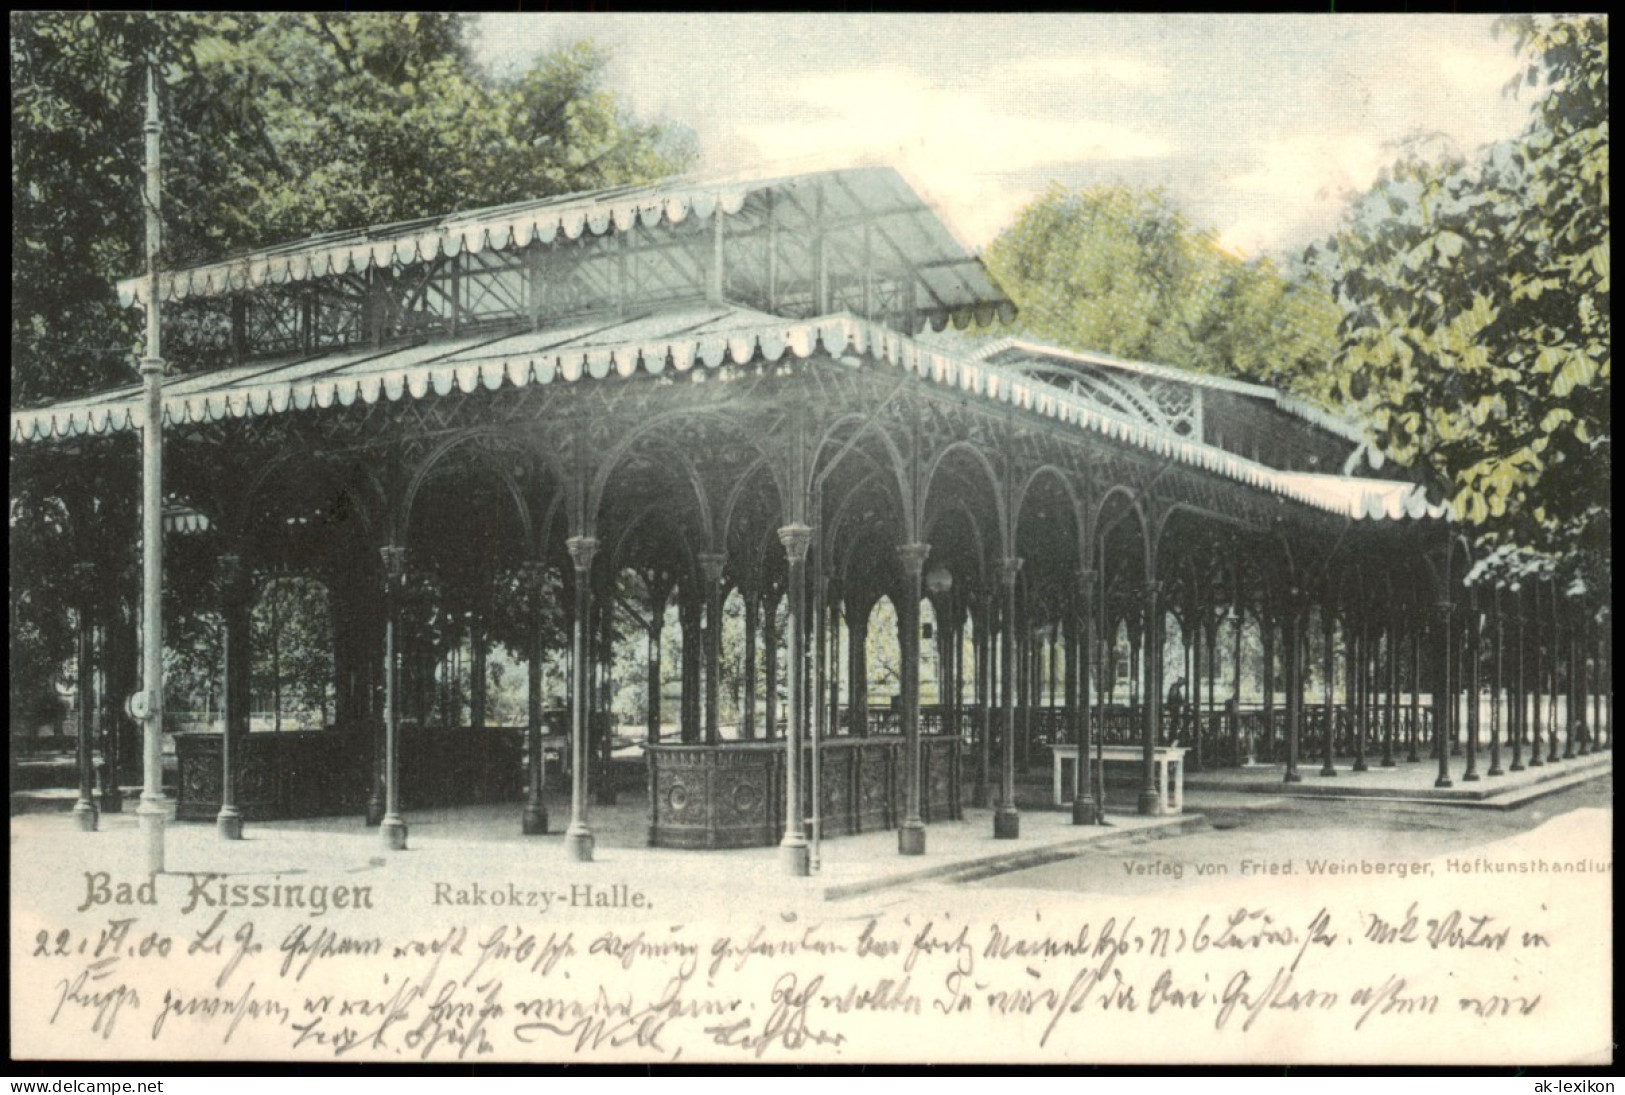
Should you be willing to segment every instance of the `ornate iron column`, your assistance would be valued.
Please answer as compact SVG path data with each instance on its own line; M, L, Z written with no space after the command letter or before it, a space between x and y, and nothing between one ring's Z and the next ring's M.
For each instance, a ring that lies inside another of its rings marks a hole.
M1434 700L1434 718L1439 770L1435 785L1439 789L1453 786L1449 771L1450 743L1454 735L1453 716L1455 704L1452 671L1454 647L1453 622L1453 605L1447 600L1440 600L1436 606L1436 617L1439 630L1439 661Z
M705 643L703 623L703 601L695 597L691 584L686 580L679 587L679 620L682 643L680 661L681 688L679 713L680 739L684 744L697 744L704 739L704 717L700 696L704 671L701 665Z
M145 869L150 876L165 870L165 829L169 808L163 787L163 722L164 700L162 582L163 578L163 391L165 363L162 357L158 266L161 249L161 128L154 74L149 65L147 76L147 107L145 125L145 241L148 293L146 316L146 351L139 364L143 385L144 420L141 425L143 462L142 487L142 524L141 691L131 697L130 714L143 724L143 787L136 813L145 851Z
M1480 704L1481 620L1477 605L1477 595L1475 591L1469 604L1465 621L1466 639L1466 665L1462 677L1467 695L1467 760L1462 782L1475 782L1481 779L1476 769L1480 727Z
M1581 751L1588 755L1600 751L1600 740L1601 726L1599 696L1596 687L1597 674L1600 668L1598 661L1594 658L1595 648L1593 636L1595 616L1587 615L1583 621L1581 655L1582 679L1581 700L1583 707L1589 708L1586 734L1580 743Z
M1033 615L1028 605L1018 603L1018 614L1012 613L1015 648L1012 670L1015 702L1015 719L1010 732L1017 743L1015 747L1016 770L1024 770L1028 766L1031 737L1032 708L1034 701L1036 660L1034 654L1032 619Z
M788 874L805 877L810 871L810 852L805 831L800 768L805 716L806 666L803 654L805 605L806 556L811 539L811 528L804 524L794 523L779 528L779 537L787 552L789 608L788 621L789 709L785 772L786 786L786 830L780 846L783 864Z
M1174 726L1171 738L1188 738L1193 769L1200 770L1204 768L1201 728L1202 679L1203 653L1205 645L1204 622L1205 608L1194 592L1187 601L1186 622L1182 622L1182 644L1186 658L1187 695L1183 715L1185 727Z
M1078 575L1076 692L1078 705L1077 730L1077 759L1074 771L1073 825L1100 824L1103 819L1102 804L1096 802L1090 765L1093 740L1091 661L1095 640L1095 614L1094 591L1097 574L1093 569L1082 568ZM1072 660L1069 656L1069 671Z
M1162 584L1153 579L1145 583L1143 612L1144 648L1144 717L1142 733L1142 787L1138 800L1138 812L1143 815L1153 815L1161 813L1162 805L1156 779L1154 754L1161 717L1162 608L1159 596Z
M1534 603L1529 623L1533 634L1534 662L1531 695L1531 751L1529 767L1540 767L1546 764L1542 740L1542 726L1543 720L1542 697L1546 681L1545 668L1545 651L1542 639L1542 629L1539 614L1539 592L1537 587L1533 596Z
M1303 781L1299 769L1299 755L1303 702L1303 665L1306 637L1304 633L1304 608L1301 591L1295 588L1289 590L1285 608L1286 698L1286 764L1283 782L1294 783Z
M741 737L748 741L756 739L757 703L757 684L756 680L758 639L757 632L760 625L760 594L754 582L742 586L745 608L744 631L744 692L741 725Z
M646 740L653 744L659 741L662 727L662 688L663 636L668 588L662 579L651 571L649 592L650 596L646 659L647 687L646 712ZM753 681L750 676L754 668L754 646L750 628L755 622L748 617L747 630L747 697L753 700ZM752 727L747 713L746 736L752 736ZM754 598L747 594L747 605L753 605Z
M979 807L988 808L992 806L991 765L991 743L993 728L993 654L992 633L995 602L991 590L984 589L982 593L980 618L972 620L976 635L976 687L981 719L978 737L978 758L975 788L975 802Z
M120 663L122 629L116 595L105 585L101 594L100 657L98 661L99 699L98 723L102 745L101 794L101 813L122 813L123 743L122 711L118 698L120 690L115 682L114 667Z
M1591 751L1595 753L1603 750L1604 708L1603 702L1607 670L1605 664L1606 639L1593 637L1592 663L1593 671L1591 682ZM1594 615L1591 622L1602 626L1592 628L1593 636L1598 632L1605 634L1610 630L1607 618Z
M1262 662L1261 685L1263 694L1261 698L1262 740L1267 743L1269 760L1273 761L1277 757L1276 746L1275 706L1276 634L1279 623L1268 593L1261 591L1259 613L1259 621Z
M813 602L810 608L808 629L811 665L808 686L807 725L810 738L808 765L809 816L808 820L809 850L809 868L811 872L820 871L823 829L823 743L826 731L825 685L826 663L826 613L830 580L824 570L825 547L821 542L812 552L812 574Z
M1584 755L1584 747L1577 742L1583 742L1585 731L1584 666L1577 621L1572 621L1568 631L1569 661L1567 733L1565 739L1564 759L1572 759L1578 755Z
M722 620L722 578L727 556L720 553L701 553L698 558L706 585L706 598L704 688L704 739L706 744L714 746L721 743L719 692Z
M1323 673L1323 764L1319 773L1320 777L1333 777L1338 774L1334 764L1335 728L1335 705L1334 688L1335 672L1334 649L1334 631L1335 623L1328 595L1322 603L1321 614L1323 645L1322 655Z
M1365 752L1365 741L1369 726L1369 706L1368 702L1370 645L1366 605L1360 604L1353 612L1348 643L1352 653L1351 668L1347 689L1354 733L1354 757L1352 772L1363 772L1368 770Z
M1501 764L1501 746L1503 733L1504 648L1504 631L1501 592L1498 588L1494 591L1492 605L1493 627L1491 699L1490 766L1487 775L1493 778L1504 774Z
M486 634L489 616L490 577L482 568L477 580L479 587L474 594L475 605L469 614L469 639L470 647L469 668L470 728L476 735L485 730L487 702L486 679Z
M921 809L921 746L919 734L920 646L920 602L922 595L923 565L931 547L924 543L910 543L898 546L897 553L903 565L904 581L902 603L897 606L902 643L902 727L904 740L905 816L898 833L898 848L901 855L923 855L926 848L926 836Z
M1384 637L1386 680L1384 710L1384 737L1381 767L1390 768L1396 765L1395 751L1398 713L1398 690L1399 630L1397 616L1390 612Z
M1000 576L1004 591L1004 602L1000 677L1001 705L1003 710L1001 791L999 804L994 816L994 839L1016 839L1019 835L1019 816L1015 803L1015 700L1014 685L1016 649L1015 634L1017 580L1023 561L1016 557L1006 557L1000 561Z
M617 804L618 789L614 774L613 760L615 719L613 707L614 687L612 675L614 664L614 611L613 578L605 577L606 588L602 596L594 599L593 618L597 628L597 647L592 656L592 705L589 711L589 729L597 738L589 738L589 749L596 757L600 774L593 784L595 805L610 806Z
M1509 701L1509 730L1513 751L1510 771L1517 772L1525 769L1522 752L1527 716L1526 678L1525 673L1526 651L1524 627L1524 616L1520 597L1514 608L1514 637L1515 669Z
M868 685L867 638L871 606L865 598L849 601L846 624L848 635L848 715L849 733L858 736L867 736L869 731L867 690Z
M543 797L545 765L541 742L544 705L542 673L545 655L544 646L543 596L546 583L546 568L543 562L537 560L524 563L521 569L521 586L530 616L527 733L527 799L522 815L522 834L527 835L542 835L548 833L549 819Z
M89 833L97 830L98 812L94 799L94 779L92 729L96 698L94 684L94 583L96 568L95 563L79 562L73 568L77 597L76 704L77 708L76 759L79 787L77 800L72 811L78 828Z
M1548 742L1547 763L1555 763L1564 758L1558 747L1558 730L1560 725L1559 700L1562 693L1561 678L1562 656L1562 636L1559 628L1558 597L1555 582L1549 582L1550 595L1548 599L1551 607L1549 632L1551 652L1550 657L1550 687L1547 736Z
M1603 651L1603 658L1606 669L1601 675L1603 681L1608 682L1604 702L1605 721L1607 729L1607 748L1612 752L1613 744L1613 705L1614 691L1612 685L1612 638L1611 627L1604 629L1605 635Z
M1234 766L1240 767L1245 764L1250 750L1245 750L1242 744L1241 721L1242 685L1242 642L1244 623L1244 611L1238 578L1228 616L1233 623L1232 640L1232 695L1229 704L1229 732L1232 744L1231 754Z
M385 581L384 680L384 704L383 717L385 756L384 766L385 810L380 826L384 845L391 850L404 850L407 845L407 827L402 817L400 800L399 687L396 647L399 625L399 605L405 565L405 547L390 545L380 549Z
M590 660L591 567L600 541L587 535L567 538L566 544L574 567L574 602L571 703L572 715L571 741L572 769L571 818L565 834L565 847L570 858L578 862L590 862L593 858L595 838L588 825L589 712Z
M822 600L826 623L825 636L826 649L824 657L825 697L826 710L825 725L828 735L832 737L840 735L840 694L843 670L840 656L841 634L843 629L842 600L838 594L832 597L826 596ZM826 591L833 583L827 576L825 581Z
M777 620L778 592L772 589L765 599L763 618L764 704L764 723L762 736L764 740L773 740L777 729L778 659L778 629Z
M1411 661L1409 679L1409 692L1406 761L1412 763L1419 762L1419 740L1421 732L1421 712L1420 699L1422 634L1419 620L1413 622L1409 632Z
M243 822L237 803L240 762L237 753L249 729L250 675L250 593L247 571L238 555L221 556L218 586L224 620L223 639L223 729L221 745L221 807L217 816L217 832L222 839L237 840L242 838Z
M1206 711L1197 711L1196 740L1200 745L1204 731L1217 714L1216 690L1219 618L1211 605L1204 614L1203 627L1203 648L1206 654L1207 700ZM1211 736L1216 745L1219 738L1215 732ZM1216 758L1209 756L1207 761L1216 763Z
M372 687L370 678L365 685L358 685L356 692L360 698L360 715L368 729L370 744L369 792L365 807L365 825L370 828L381 825L385 814L385 787L387 780L385 757L385 730L383 719L374 717ZM449 722L452 716L447 713L451 705L442 703L442 719ZM449 684L449 665L443 662L444 677Z

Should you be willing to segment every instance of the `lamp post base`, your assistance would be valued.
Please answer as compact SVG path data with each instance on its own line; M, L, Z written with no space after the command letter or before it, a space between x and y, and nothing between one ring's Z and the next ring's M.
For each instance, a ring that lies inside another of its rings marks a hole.
M380 821L380 828L385 849L396 851L407 850L407 827L405 823L400 817L393 815L387 815Z
M78 828L85 832L93 832L97 830L98 822L98 812L94 803L87 799L80 799L73 808L73 814Z
M223 807L217 816L216 822L218 836L224 840L241 840L243 835L243 820L239 811L234 807Z
M1012 807L1001 807L994 815L994 838L1004 840L1018 839L1020 830L1020 820L1018 812Z
M803 838L788 838L780 845L781 859L787 874L796 877L807 877L810 873L810 848Z
M591 862L593 858L595 839L591 831L584 826L573 826L566 831L564 841L568 857L575 862Z
M539 802L527 803L522 816L522 835L547 835L549 828L549 816L545 807Z
M906 822L898 831L898 850L901 855L914 856L926 854L926 832L922 822L917 821Z

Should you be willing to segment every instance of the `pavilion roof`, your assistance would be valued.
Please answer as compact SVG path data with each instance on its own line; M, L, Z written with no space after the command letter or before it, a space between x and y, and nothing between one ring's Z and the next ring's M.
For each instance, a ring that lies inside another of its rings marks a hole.
M418 264L468 253L509 250L643 228L655 231L726 216L758 224L769 197L780 200L815 226L837 231L868 223L879 228L871 261L880 272L908 274L919 289L920 309L940 324L973 316L983 322L1014 307L990 279L981 263L956 237L918 191L891 166L866 166L766 178L713 180L678 178L647 186L626 186L564 195L348 231L331 232L159 275L159 297L165 302L224 296L242 291ZM143 275L120 280L117 290L125 307L144 302L150 281Z
M844 313L804 320L787 319L736 306L710 305L623 319L404 346L270 360L172 378L165 386L165 426L445 395L648 373L700 381L731 365L809 357L821 351L850 367L876 362L911 373L927 382L1013 407L1353 520L1443 517L1445 507L1429 504L1421 487L1411 483L1282 471L1220 448L1116 416L1064 390L991 362L928 348L887 326ZM28 442L140 429L145 417L138 386L129 387L11 414L11 440Z
M1368 440L1365 430L1356 422L1330 413L1269 386L1237 379L1122 358L1094 351L1076 351L1015 338L1006 338L990 344L977 351L977 358L995 363L1010 363L1024 359L1040 358L1069 364L1090 366L1225 392L1266 402L1286 413L1303 420L1344 440L1364 445Z

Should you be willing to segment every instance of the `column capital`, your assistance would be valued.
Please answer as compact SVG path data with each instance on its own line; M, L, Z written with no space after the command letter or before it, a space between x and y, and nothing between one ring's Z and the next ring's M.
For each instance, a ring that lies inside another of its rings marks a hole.
M1014 586L1024 561L1018 557L1010 556L999 560L999 567L1001 580L1007 589Z
M714 585L721 582L727 558L726 554L719 552L705 552L698 555L697 560L706 581Z
M405 576L406 550L404 546L392 544L384 546L379 549L380 557L385 570L386 579L392 584L399 584Z
M1080 589L1087 593L1092 591L1094 585L1100 574L1094 567L1081 567L1077 573Z
M924 563L930 552L930 544L916 542L897 545L896 551L903 565L906 573L912 576L917 576L922 572Z
M778 531L779 538L786 549L791 564L804 563L811 539L811 528L805 524L793 523L781 527Z
M1143 584L1143 592L1147 599L1153 599L1159 595L1162 591L1163 583L1157 580L1151 580Z
M577 536L566 539L566 547L570 554L575 570L579 573L584 573L590 570L596 552L599 546L599 542L596 538L585 536Z
M1434 608L1436 616L1443 621L1449 621L1455 606L1451 601L1442 599L1435 603Z

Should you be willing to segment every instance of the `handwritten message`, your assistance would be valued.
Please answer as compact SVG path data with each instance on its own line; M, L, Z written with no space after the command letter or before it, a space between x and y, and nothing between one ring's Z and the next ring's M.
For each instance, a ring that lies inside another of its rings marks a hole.
M1106 907L1011 917L954 911L843 916L840 909L786 911L735 927L659 921L628 925L527 917L481 919L447 915L431 930L390 930L376 908L341 916L302 909L218 908L183 930L153 911L91 915L35 930L14 973L32 986L29 1015L51 1041L99 1055L176 1056L211 1050L221 1055L437 1060L609 1057L737 1060L870 1058L957 1030L979 1045L990 1031L1019 1058L1098 1056L1118 1037L1183 1038L1201 1031L1210 1045L1296 1038L1306 1031L1373 1039L1431 1022L1522 1038L1563 1008L1556 998L1573 989L1539 976L1555 951L1586 946L1565 936L1552 916L1508 916L1495 907L1414 900L1359 909L1318 906L1303 916L1265 903L1172 909L1160 916Z
M696 870L683 854L575 865L547 845L427 844L385 857L369 841L311 856L305 832L265 832L258 845L212 841L210 832L180 830L176 860L201 869L133 876L134 833L62 834L62 851L33 855L14 827L11 938L13 1048L18 1057L382 1061L1046 1062L1605 1063L1610 1052L1612 941L1610 812L1598 809L1567 814L1513 840L1476 845L1464 872L1443 857L1412 869L1319 877L1240 874L1110 895L943 883L893 887L826 901L824 879L785 879L772 861L735 858ZM1142 849L1103 852L1131 866L1153 858ZM1542 871L1502 870L1501 866L1542 862Z

